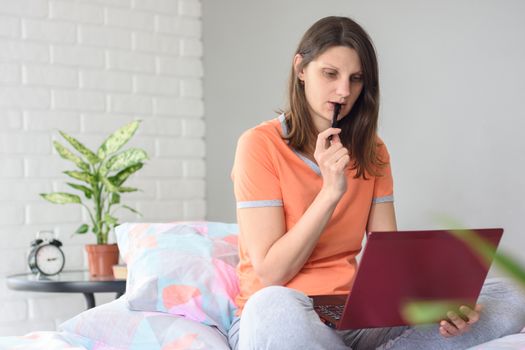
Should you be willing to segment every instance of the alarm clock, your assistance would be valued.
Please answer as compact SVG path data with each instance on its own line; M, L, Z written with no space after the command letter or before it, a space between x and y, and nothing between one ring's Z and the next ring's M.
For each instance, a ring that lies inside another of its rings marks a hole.
M65 257L61 248L62 244L56 237L48 238L40 238L40 233L54 233L50 231L39 231L35 240L31 241L31 249L28 258L28 264L32 273L48 276L56 275L63 270L65 263Z

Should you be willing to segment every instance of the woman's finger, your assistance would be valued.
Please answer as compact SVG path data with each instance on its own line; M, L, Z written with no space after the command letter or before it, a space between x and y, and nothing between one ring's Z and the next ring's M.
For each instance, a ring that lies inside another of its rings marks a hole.
M332 136L332 139L337 135L341 132L341 129L335 128L329 128L318 134L318 135L316 143L316 149L320 150L324 150L328 148L330 146L329 137ZM339 140L338 136L337 137Z
M343 144L336 144L331 147L328 154L329 154L329 158L335 162L336 161L348 154L348 150L341 145Z
M347 166L350 161L350 158L348 154L346 154L337 160L336 164L337 168L337 171L343 171Z
M440 326L439 329L440 334L444 337L449 338L449 337L453 337L453 335L449 333L448 332L443 326Z
M461 331L468 326L466 322L456 313L452 311L448 311L450 312L447 312L447 316L455 327L460 331Z
M347 157L349 153L347 149L343 147L341 143L336 143L329 147L324 153L321 161L325 166L330 167L335 167L339 168L339 163Z
M335 134L328 140L330 141L330 145L333 145L335 143L339 143L339 144L341 143L339 134ZM341 129L337 129L335 130L339 130Z
M459 332L457 328L446 320L444 320L440 322L440 329L443 329L449 337L450 336L454 336L458 335Z
M483 308L478 303L473 311L470 307L465 306L461 306L459 310L466 317L467 321L468 324L471 325L475 323L479 320L481 308Z

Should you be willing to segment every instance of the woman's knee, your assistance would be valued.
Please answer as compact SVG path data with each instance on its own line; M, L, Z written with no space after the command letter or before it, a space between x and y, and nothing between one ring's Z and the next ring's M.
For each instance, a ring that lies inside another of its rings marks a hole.
M502 277L504 278L494 278L488 279L484 286L478 302L484 307L483 313L492 321L494 328L501 328L502 335L518 332L525 326L525 288L510 278Z
M262 289L253 294L248 300L243 309L243 317L253 313L259 317L262 314L269 312L278 312L281 310L287 310L292 313L294 309L300 310L306 308L311 307L311 301L305 294L293 289L280 286L270 286Z
M239 348L254 348L258 347L267 348L273 348L267 344L285 342L289 340L290 335L300 333L301 329L295 329L300 323L303 328L305 324L304 312L302 304L309 299L303 294L295 290L279 286L271 286L262 289L252 295L248 300L243 309L241 318L240 327Z
M347 349L339 335L321 322L314 310L311 299L303 293L293 289L279 286L271 286L262 289L252 295L246 303L241 316L239 336L239 349L263 348L268 349L320 349L324 348L333 349Z
M510 304L515 304L518 309L525 312L525 285L521 284L521 285L516 281L507 277L488 278L482 290L480 299L487 298L492 298L507 302Z

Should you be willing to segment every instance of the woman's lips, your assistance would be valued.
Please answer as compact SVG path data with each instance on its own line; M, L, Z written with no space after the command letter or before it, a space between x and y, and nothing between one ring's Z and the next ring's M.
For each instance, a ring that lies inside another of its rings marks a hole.
M341 106L340 110L342 111L345 108L346 104L342 103L335 102L329 101L330 106L330 110L334 111L333 110L335 109L335 105L338 104L342 105Z

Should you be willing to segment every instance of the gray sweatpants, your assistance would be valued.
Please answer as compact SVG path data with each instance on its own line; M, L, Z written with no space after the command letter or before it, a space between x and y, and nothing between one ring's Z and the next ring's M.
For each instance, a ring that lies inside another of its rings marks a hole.
M470 331L460 336L445 338L439 334L438 325L365 329L345 331L336 331L323 324L313 309L312 300L299 291L279 286L273 286L262 289L250 297L244 308L241 319L236 317L228 334L230 346L234 350L249 350L260 349L277 350L281 349L294 350L327 349L331 350L348 349L361 350L366 349L413 350L426 349L465 349L484 342L510 334L517 333L525 326L525 292L507 279L499 278L486 280L478 300L483 307L479 321L472 326Z

